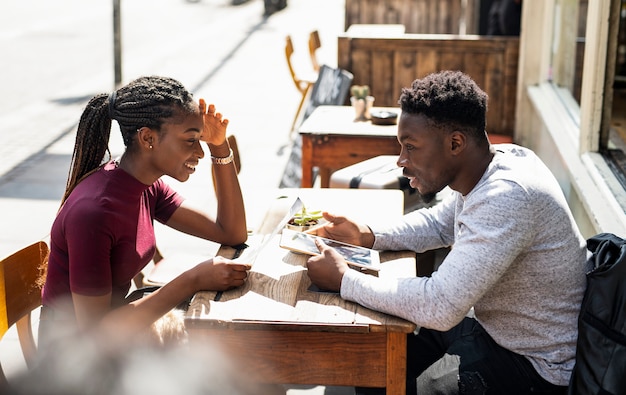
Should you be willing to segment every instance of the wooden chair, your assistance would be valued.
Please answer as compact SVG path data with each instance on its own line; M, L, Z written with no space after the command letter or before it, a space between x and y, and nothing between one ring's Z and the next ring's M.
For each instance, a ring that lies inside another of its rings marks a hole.
M315 30L310 33L308 45L309 45L309 50L312 66L315 72L319 72L320 68L320 65L318 61L316 51L321 47L321 43L318 30Z
M334 105L338 106L344 104L349 92L353 79L353 74L345 70L331 67L327 65L321 65L317 79L311 90L307 104L303 111L302 122L306 120L319 105ZM291 151L287 164L284 169L279 186L281 188L299 188L301 185L302 138L298 133L291 141ZM314 180L318 172L315 171Z
M291 36L287 35L285 45L285 52L287 64L294 84L301 94L301 99L298 105L298 107L291 126L290 132L294 130L307 97L312 87L317 79L317 75L306 78L303 78L297 75L292 61L292 57L294 53L294 48Z
M32 367L36 355L37 349L33 334L31 319L31 312L41 306L41 291L43 284L42 277L45 272L49 251L48 246L45 242L40 241L16 252L0 261L0 340L12 325L16 325L17 333L24 358L28 367ZM6 378L0 366L0 388L6 384Z

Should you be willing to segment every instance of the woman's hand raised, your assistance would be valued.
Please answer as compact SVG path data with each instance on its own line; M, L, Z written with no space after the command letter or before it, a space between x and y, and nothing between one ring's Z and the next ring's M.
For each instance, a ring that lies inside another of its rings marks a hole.
M221 113L217 112L214 105L212 104L207 105L204 99L199 99L199 108L203 118L204 128L201 136L201 140L213 145L218 146L222 145L226 139L226 131L229 121L228 119L223 119Z

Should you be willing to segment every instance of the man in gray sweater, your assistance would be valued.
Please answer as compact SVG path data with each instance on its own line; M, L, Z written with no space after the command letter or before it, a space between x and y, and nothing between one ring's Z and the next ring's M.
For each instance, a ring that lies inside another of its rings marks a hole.
M312 281L323 289L339 291L343 298L414 322L420 329L408 337L407 393L525 394L529 393L564 394L574 364L578 315L585 287L586 246L555 177L531 150L512 144L490 145L485 130L487 95L466 75L460 72L443 71L414 81L411 88L403 89L400 99L402 111L398 127L398 139L402 147L398 162L411 185L423 195L433 195L448 186L453 192L437 205L406 214L400 222L384 224L360 224L338 215L324 214L329 224L317 231L318 235L381 250L412 250L418 252L444 247L452 248L436 272L430 277L403 278L392 282L349 269L345 262L332 248L319 244L322 254L308 259L308 272ZM357 389L361 393L379 393L368 389Z

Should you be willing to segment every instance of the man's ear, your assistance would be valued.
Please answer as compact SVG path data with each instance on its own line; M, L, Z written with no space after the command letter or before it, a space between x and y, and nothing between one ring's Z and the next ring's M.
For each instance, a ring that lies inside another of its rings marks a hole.
M465 134L459 131L454 131L449 134L450 151L452 155L457 155L461 153L465 149L467 141L467 138Z

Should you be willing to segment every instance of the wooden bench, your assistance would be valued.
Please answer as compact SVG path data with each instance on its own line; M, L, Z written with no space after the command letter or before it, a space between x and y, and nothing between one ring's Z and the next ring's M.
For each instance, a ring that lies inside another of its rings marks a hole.
M345 0L345 31L353 24L399 24L404 25L407 33L432 34L478 34L480 0Z
M353 83L358 85L369 84L371 93L375 98L374 106L396 107L402 88L408 86L417 78L421 78L430 73L446 69L463 71L472 77L489 96L487 119L487 130L489 134L503 135L509 140L513 138L519 49L519 37L463 35L425 34L403 34L396 37L384 37L360 36L347 32L338 36L338 67L349 71L354 75Z

